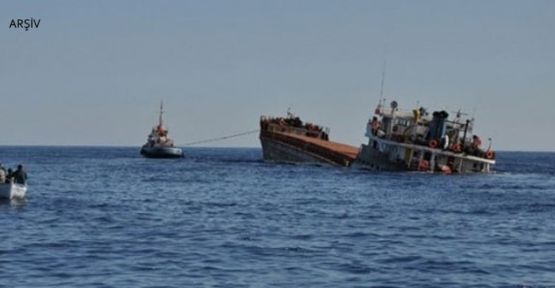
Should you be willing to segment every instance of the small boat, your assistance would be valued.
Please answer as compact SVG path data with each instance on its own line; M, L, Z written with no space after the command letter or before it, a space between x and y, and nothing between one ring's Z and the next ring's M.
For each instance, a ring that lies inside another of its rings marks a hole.
M141 147L140 154L148 158L179 158L183 157L183 152L181 148L175 147L173 140L168 137L168 131L163 125L163 120L162 116L163 112L163 102L160 106L159 123L153 127L151 133L148 135L147 142Z
M19 184L11 182L12 183L4 183L0 184L0 198L12 199L17 198L19 199L24 198L27 190L27 186L24 184Z

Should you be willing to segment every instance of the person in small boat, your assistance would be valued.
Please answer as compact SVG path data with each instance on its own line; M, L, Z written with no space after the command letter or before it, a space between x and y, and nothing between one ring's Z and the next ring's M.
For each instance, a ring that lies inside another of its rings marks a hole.
M10 183L12 179L13 175L13 170L10 168L8 168L6 176L5 183Z
M7 178L6 176L7 176L5 168L3 167L1 163L0 164L0 184L3 183L5 183Z
M26 184L27 178L27 173L23 170L23 166L20 164L19 164L16 171L14 171L12 177L14 178L14 182L18 184Z

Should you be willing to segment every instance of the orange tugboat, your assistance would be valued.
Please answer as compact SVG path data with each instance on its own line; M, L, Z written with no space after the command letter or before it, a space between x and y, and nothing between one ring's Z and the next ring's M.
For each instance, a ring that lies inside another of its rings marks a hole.
M260 120L260 139L263 151L263 157L265 161L288 163L301 163L324 164L347 167L351 165L358 155L359 149L353 146L329 141L329 128L322 127L311 123L305 123L299 118L288 112L287 117L274 117L262 116Z

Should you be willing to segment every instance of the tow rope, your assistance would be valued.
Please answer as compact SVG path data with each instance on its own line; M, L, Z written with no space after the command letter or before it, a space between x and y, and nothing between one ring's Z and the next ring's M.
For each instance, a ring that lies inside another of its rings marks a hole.
M228 139L252 134L257 133L261 130L257 129L255 130L251 130L235 134L219 137L206 139L187 143L180 145L181 146L190 146L204 143L213 142L224 140Z

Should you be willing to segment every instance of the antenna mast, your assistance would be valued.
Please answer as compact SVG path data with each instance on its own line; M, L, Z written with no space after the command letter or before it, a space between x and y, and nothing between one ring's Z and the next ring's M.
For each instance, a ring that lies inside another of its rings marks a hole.
M384 91L384 85L386 61L384 60L383 66L382 69L380 92L380 96L377 107L376 106L375 114L380 114L381 112L382 106L383 108L385 104Z
M382 70L381 84L380 91L380 101L385 101L384 97L383 96L385 73L386 66L386 62L384 59Z
M161 101L160 106L159 122L159 127L162 128L163 124L162 114L164 113L163 108L163 101Z

